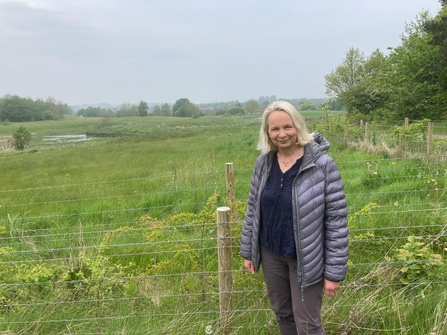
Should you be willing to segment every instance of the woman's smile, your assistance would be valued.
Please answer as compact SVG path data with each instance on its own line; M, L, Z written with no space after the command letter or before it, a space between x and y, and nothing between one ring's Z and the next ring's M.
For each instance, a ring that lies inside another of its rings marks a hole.
M268 120L268 134L270 139L274 145L280 149L285 149L290 147L296 144L297 140L297 130L289 114L283 111L275 111L269 115Z

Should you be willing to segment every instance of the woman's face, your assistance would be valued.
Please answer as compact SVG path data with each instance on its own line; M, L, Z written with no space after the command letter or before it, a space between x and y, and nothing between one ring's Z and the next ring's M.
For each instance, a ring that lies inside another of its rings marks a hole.
M268 134L270 139L275 146L278 147L278 150L291 148L292 146L296 146L297 140L297 130L289 114L283 111L276 111L269 114L267 121L268 121Z

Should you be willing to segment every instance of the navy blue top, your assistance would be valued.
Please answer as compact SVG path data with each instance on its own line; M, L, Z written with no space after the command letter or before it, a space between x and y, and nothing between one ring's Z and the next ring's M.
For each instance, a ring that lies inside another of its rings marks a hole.
M277 155L275 155L270 174L264 189L261 195L261 212L260 241L261 245L276 254L288 258L296 258L296 252L293 223L292 194L293 183L301 166L302 158L298 159L292 167L284 173L281 170L278 162Z

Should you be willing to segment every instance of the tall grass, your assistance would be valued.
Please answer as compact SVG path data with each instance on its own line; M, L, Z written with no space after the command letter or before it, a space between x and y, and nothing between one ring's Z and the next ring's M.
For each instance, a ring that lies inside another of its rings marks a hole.
M0 223L0 332L7 334L203 334L207 328L219 334L218 290L215 209L225 203L224 163L234 162L238 205L238 219L233 228L233 305L232 334L277 334L276 326L266 295L261 273L254 277L241 270L238 243L253 164L258 154L255 148L260 124L259 115L235 118L211 117L195 119L162 118L80 119L24 124L28 129L40 136L51 134L124 133L131 136L116 138L97 138L81 143L45 145L38 139L25 151L0 154ZM345 184L350 214L350 266L348 276L339 297L324 300L324 322L328 334L442 334L446 332L445 267L430 264L431 255L440 254L445 263L446 233L446 184L445 155L395 157L374 148L354 149L354 141L346 137L346 127L325 134L325 124L318 120L310 123L311 130L321 130L333 143L330 153L339 167ZM417 271L411 269L414 280L409 284L401 283L409 275L401 270L408 264L395 258L402 255L409 236L421 236L431 254L418 263L424 265ZM11 131L15 124L0 127L0 131Z

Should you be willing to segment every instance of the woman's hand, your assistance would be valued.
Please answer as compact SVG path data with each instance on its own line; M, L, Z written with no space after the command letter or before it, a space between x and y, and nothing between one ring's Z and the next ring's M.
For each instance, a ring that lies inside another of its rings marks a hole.
M251 260L249 260L245 259L243 265L249 272L253 274L255 273L255 269L254 262Z
M336 292L338 291L340 287L340 283L338 282L333 282L326 279L324 279L324 291L325 295L331 297L335 296Z

